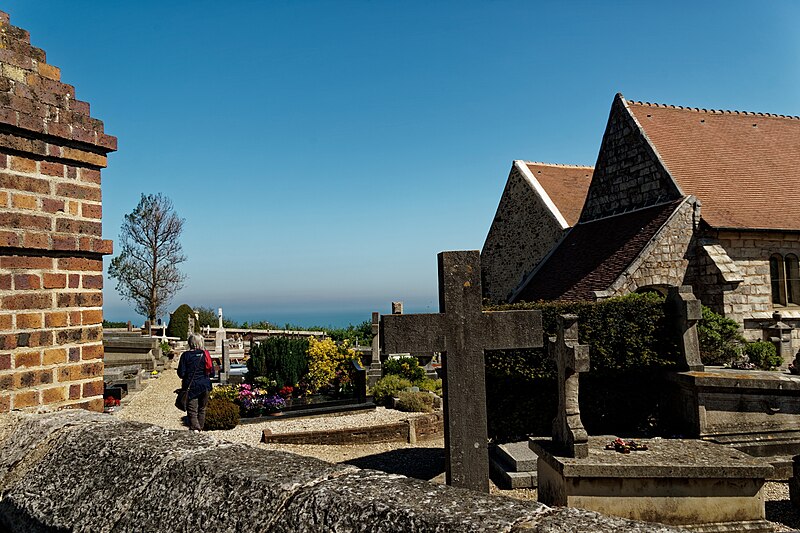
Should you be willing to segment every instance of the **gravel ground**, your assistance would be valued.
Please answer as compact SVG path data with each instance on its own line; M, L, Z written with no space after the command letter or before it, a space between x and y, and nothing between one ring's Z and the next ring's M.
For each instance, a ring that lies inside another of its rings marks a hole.
M383 424L404 420L414 415L380 407L373 412L347 415L294 419L278 419L257 423L240 425L231 430L213 432L218 439L249 444L267 449L281 450L337 463L346 463L365 468L370 468L443 483L444 457L444 444L442 439L419 442L415 445L404 443L391 443L337 446L264 444L260 442L263 430L268 428L275 433L322 430ZM122 419L154 424L171 429L187 429L182 412L174 408L174 391L181 385L174 369L167 369L156 378L147 379L145 388L124 399L114 415ZM767 519L775 523L776 531L793 531L800 528L800 512L789 502L788 483L767 482L764 487ZM536 500L536 489L499 490L492 482L490 491L525 500Z

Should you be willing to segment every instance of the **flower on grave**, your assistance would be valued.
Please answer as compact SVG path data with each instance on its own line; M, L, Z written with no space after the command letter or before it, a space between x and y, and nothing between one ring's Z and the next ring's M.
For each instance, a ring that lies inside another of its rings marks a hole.
M120 405L120 400L117 399L111 396L108 396L104 398L104 407L108 408L109 407L115 407Z
M294 389L292 386L284 386L278 391L278 395L283 398L286 399L290 398L293 395Z
M271 395L263 398L263 404L264 410L268 412L273 412L278 411L286 406L286 401L281 396L277 395Z

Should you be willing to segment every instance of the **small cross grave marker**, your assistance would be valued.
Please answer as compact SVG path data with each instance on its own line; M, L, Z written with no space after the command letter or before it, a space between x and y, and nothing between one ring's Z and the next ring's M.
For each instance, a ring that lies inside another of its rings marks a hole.
M533 310L482 312L482 300L480 255L478 251L441 252L438 256L440 314L385 315L381 317L381 341L385 353L423 353L442 352L444 364L444 401L446 468L446 480L448 484L488 493L489 464L488 459L486 395L485 382L484 351L536 347L543 345L541 312Z

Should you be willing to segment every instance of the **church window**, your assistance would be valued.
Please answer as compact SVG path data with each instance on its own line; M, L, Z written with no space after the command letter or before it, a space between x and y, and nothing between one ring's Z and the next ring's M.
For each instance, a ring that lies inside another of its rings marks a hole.
M796 254L788 254L784 256L777 254L774 254L769 258L772 300L774 305L800 305L800 263Z

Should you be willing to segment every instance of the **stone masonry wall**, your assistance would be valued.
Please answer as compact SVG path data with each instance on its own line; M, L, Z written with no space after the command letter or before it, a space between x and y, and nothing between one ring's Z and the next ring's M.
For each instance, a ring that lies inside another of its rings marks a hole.
M555 533L569 531L667 533L678 529L606 516L580 509L550 508L537 502L514 500L342 464L332 464L317 459L217 440L207 434L168 430L145 424L121 421L110 415L73 410L44 414L11 413L0 416L0 530L13 532L52 531L165 531L264 532L269 533L349 531L370 532L523 532Z
M103 375L102 317L103 255L111 253L112 243L102 238L101 168L106 166L106 154L116 149L116 138L104 134L103 123L91 117L88 103L75 99L75 88L60 81L60 69L47 63L44 51L31 45L28 32L10 25L8 15L0 12L0 391L0 412L48 404L57 407L80 407L102 411Z
M752 340L763 340L763 325L771 322L772 311L780 311L784 316L784 321L796 328L793 333L795 341L800 339L800 306L772 306L769 259L773 253L800 255L800 235L796 233L719 231L715 236L744 276L744 281L738 284L725 284L720 282L713 267L706 269L701 284L703 292L698 296L713 309L745 326L745 336Z
M681 204L662 229L655 236L628 270L629 274L622 277L612 285L609 295L622 295L647 287L656 287L679 286L684 284L689 266L689 254L692 249L695 206L691 198Z
M612 105L608 122L603 138L597 162L580 221L584 222L628 211L679 199L682 194L647 141L644 133L626 107L621 95L617 95Z
M506 303L511 292L515 290L522 280L521 276L531 272L562 237L565 231L545 204L515 165L511 170L495 216L485 242L481 255L484 295L493 303Z

